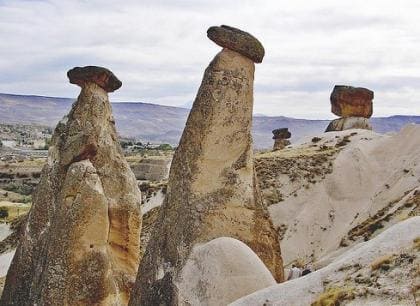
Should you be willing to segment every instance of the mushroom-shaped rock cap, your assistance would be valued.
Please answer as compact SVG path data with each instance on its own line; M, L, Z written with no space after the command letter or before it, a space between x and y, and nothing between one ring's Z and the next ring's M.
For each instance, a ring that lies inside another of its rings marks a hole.
M336 115L342 117L361 117L370 118L373 112L373 105L372 101L374 97L374 92L366 88L359 87L355 87L343 85L335 85L330 97L331 105L331 111Z
M112 92L118 89L122 86L122 82L109 70L105 68L96 66L87 66L83 67L76 67L68 71L67 73L70 83L75 84L83 88L87 83L91 82L95 83L106 91L108 92Z
M273 139L287 139L291 137L291 133L288 130L288 128L280 128L272 131L273 135Z
M250 34L236 28L224 25L220 26L216 26L210 27L207 31L207 35L209 39L213 41L218 45L225 48L235 51L257 63L261 63L263 59L265 52L264 48L260 41Z

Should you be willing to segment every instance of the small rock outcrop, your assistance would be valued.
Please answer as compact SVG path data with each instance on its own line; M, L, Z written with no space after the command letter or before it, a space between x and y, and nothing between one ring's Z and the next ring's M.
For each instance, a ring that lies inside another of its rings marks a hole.
M131 168L135 175L137 180L160 181L168 178L169 171L171 160L170 158L145 158L137 163L131 165Z
M63 119L56 127L49 151L48 160L42 171L41 179L33 198L33 204L28 216L26 227L7 275L6 283L0 305L127 305L139 262L141 217L140 209L141 197L134 175L125 160L119 144L107 92L112 91L121 86L121 82L107 69L99 67L78 68L68 71L70 82L80 85L82 89L68 116Z
M166 197L139 269L136 284L131 295L130 305L186 305L190 302L183 299L178 289L187 287L190 280L183 278L183 270L192 255L194 247L220 237L229 237L240 240L250 247L264 263L278 281L283 281L283 270L278 235L272 225L258 189L254 170L251 131L253 102L254 60L239 51L252 49L257 43L256 39L244 32L228 27L220 27L217 31L228 31L232 41L223 45L232 47L232 50L226 47L215 57L206 70L201 85L189 116L179 145L172 161ZM195 288L189 296L200 297L199 288ZM209 33L215 30L210 28Z
M291 136L291 134L288 130L288 128L279 128L281 129L276 129L272 131L273 135L274 135L273 138L275 141L273 147L273 151L280 150L284 149L286 146L290 145L290 141L288 140Z
M256 291L277 284L270 272L258 256L246 245L242 242L232 238L224 237L220 237L203 244L194 246L190 256L182 271L182 279L186 279L178 289L181 301L188 301L192 305L226 305L240 298Z
M335 131L341 131L351 129L361 129L372 130L372 127L370 123L368 118L358 117L346 117L344 118L339 118L332 121L331 121L326 130L326 132Z
M372 116L373 110L373 101L374 95L373 91L365 88L340 85L336 85L333 90L330 96L331 108L332 113L342 118L333 120L326 129L326 132L333 131L340 131L350 129L366 129L371 130L372 128L369 122L369 118Z

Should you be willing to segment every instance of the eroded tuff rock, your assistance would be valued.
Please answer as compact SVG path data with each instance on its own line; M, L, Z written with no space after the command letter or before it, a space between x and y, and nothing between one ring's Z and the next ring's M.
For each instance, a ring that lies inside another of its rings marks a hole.
M207 32L207 37L220 46L235 51L257 63L261 63L265 54L265 51L263 46L255 37L248 33L233 27L224 25L220 26L214 26L209 28Z
M193 247L220 237L230 237L240 240L250 247L261 259L278 281L283 281L283 270L278 238L263 204L257 185L253 162L251 131L253 100L254 63L248 58L235 51L225 48L215 57L206 70L199 90L188 119L171 167L166 197L141 264L135 286L131 295L130 305L185 305L189 303L179 295L179 289L188 284L189 280L182 277L182 270L190 258ZM195 296L200 296L199 288L195 288L191 294Z
M344 118L339 118L332 121L330 123L327 128L325 132L336 131L341 131L351 129L361 129L372 130L372 127L369 121L369 119L361 117L346 117Z
M224 237L220 237L201 245L194 246L189 259L182 270L182 278L189 281L180 284L179 290L180 300L187 301L192 305L227 305L237 299L252 293L256 291L277 284L270 272L259 258L250 248L240 241L232 238Z
M276 129L272 131L273 135L274 135L273 138L275 141L274 145L273 146L273 151L280 150L284 148L289 145L290 145L290 141L287 139L291 137L291 133L288 130L288 128L279 128L281 129Z
M370 90L365 88L348 86L340 85L336 85L333 90L330 97L331 105L331 112L340 117L358 117L371 118L373 110L373 105L372 101L374 97L374 93Z
M109 70L102 68L95 68L99 75L93 74L81 84L82 90L70 113L56 127L49 152L48 161L42 171L41 179L36 191L24 234L19 244L7 276L5 288L0 305L126 305L139 263L139 245L141 221L140 204L141 199L135 178L124 158L118 141L107 93L102 87L102 73Z

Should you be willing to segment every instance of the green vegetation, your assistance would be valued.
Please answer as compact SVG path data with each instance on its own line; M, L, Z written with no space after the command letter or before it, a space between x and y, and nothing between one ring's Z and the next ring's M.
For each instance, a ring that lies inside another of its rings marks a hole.
M169 144L162 144L158 146L157 149L158 150L168 151L173 150L173 147Z
M27 204L18 204L14 205L0 206L0 217L3 221L10 222L19 217L25 214L27 214L30 209L31 206Z
M23 184L9 183L8 185L3 187L4 190L10 191L21 194L27 196L31 195L33 191L34 188L31 186Z

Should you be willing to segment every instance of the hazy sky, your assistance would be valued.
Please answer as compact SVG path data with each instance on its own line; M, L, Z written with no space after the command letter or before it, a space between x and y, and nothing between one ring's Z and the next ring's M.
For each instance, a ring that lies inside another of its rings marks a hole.
M310 118L331 118L329 96L334 84L342 84L367 87L375 91L374 116L400 114L420 114L420 1L371 0L355 1L236 1L232 0L214 1L187 0L181 1L127 1L72 0L30 1L0 0L0 92L53 96L76 97L80 88L68 83L65 72L74 66L97 65L109 68L123 81L123 87L111 95L112 101L138 101L177 106L185 105L193 101L205 68L220 48L205 36L208 26L224 24L238 27L251 33L263 43L266 53L263 63L256 66L255 87L255 113Z

